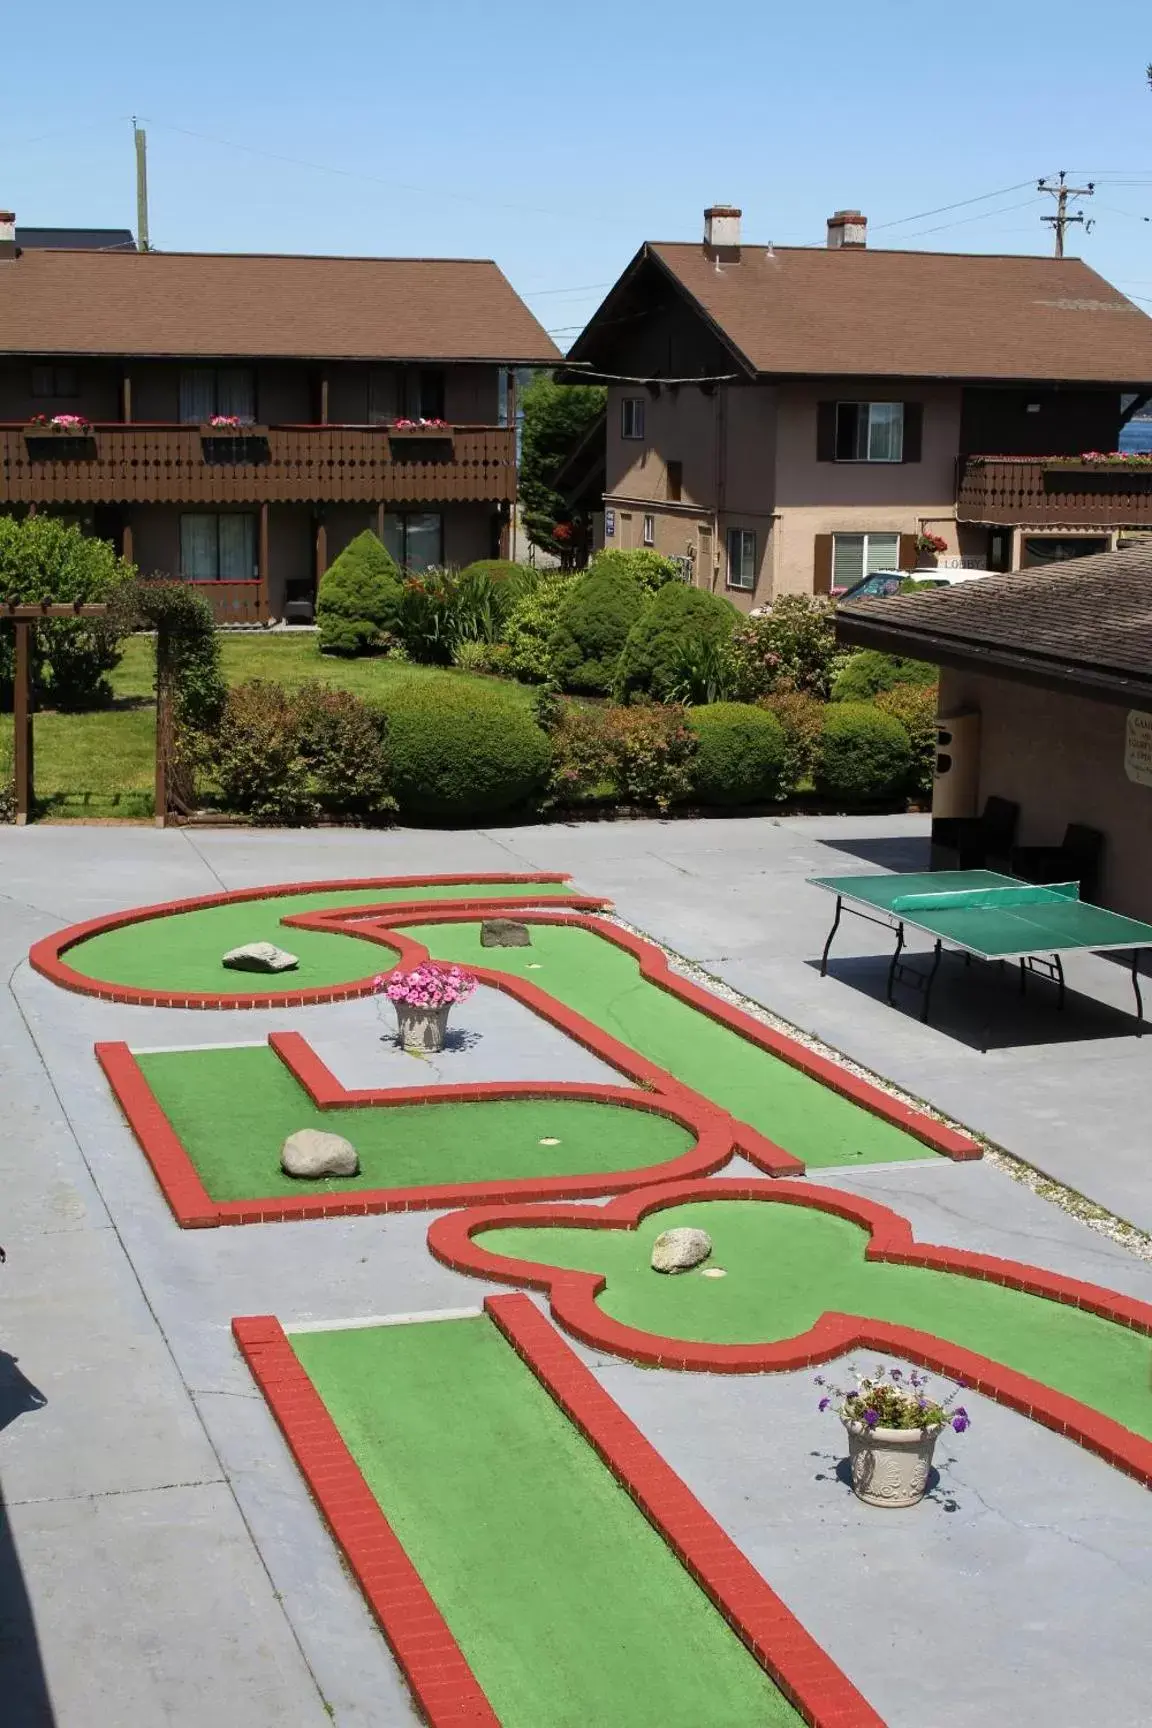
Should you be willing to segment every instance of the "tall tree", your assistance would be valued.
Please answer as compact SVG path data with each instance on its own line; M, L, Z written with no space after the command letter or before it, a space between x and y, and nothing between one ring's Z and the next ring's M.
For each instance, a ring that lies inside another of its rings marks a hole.
M539 374L522 396L523 422L519 484L523 521L530 540L541 549L563 558L570 550L570 536L553 532L557 526L571 523L571 512L553 483L558 468L604 412L608 392L601 386L559 385L550 374Z

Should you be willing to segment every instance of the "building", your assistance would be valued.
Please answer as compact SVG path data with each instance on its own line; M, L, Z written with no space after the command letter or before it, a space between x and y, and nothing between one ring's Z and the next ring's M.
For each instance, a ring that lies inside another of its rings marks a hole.
M317 581L331 559L364 527L375 528L400 563L415 570L500 554L517 490L511 368L555 364L559 353L494 263L490 261L200 255L18 246L11 217L0 216L0 511L58 511L118 545L146 573L172 573L203 585L221 623L309 615ZM56 415L80 419L53 427Z
M1149 838L1152 834L1152 547L1151 543L1034 572L1026 582L1009 575L933 590L848 603L837 610L837 635L845 643L927 660L941 667L939 711L943 720L967 717L967 725L952 729L972 758L962 766L970 797L966 809L949 804L949 815L976 814L991 795L1020 805L1017 841L1026 846L1059 844L1069 823L1082 824L1104 835L1097 897L1103 905L1152 922L1152 872L1149 868Z
M15 232L15 243L18 249L90 250L107 251L135 251L137 247L135 238L129 229L31 227L16 227Z
M914 567L938 538L940 562L1004 571L1109 548L1127 531L1152 532L1152 472L1120 472L1067 464L1087 451L1115 451L1123 420L1152 397L1152 321L1080 260L868 250L866 217L841 211L828 222L827 247L777 248L742 241L740 210L721 205L706 211L702 243L645 243L571 349L572 368L609 382L603 537L609 546L650 546L685 560L696 583L726 592L747 610L779 593L842 590L871 569Z

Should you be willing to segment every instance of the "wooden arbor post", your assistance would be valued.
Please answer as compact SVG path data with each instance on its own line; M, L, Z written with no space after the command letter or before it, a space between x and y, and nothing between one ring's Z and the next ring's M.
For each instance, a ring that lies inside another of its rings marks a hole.
M28 604L0 601L0 620L10 620L15 627L14 740L15 817L16 825L25 825L34 814L34 749L32 683L32 634L38 621L51 618L96 617L105 615L109 609L106 603Z

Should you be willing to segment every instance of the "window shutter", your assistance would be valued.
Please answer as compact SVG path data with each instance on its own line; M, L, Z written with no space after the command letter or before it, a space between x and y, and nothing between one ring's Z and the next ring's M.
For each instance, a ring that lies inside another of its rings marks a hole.
M833 536L829 534L819 534L814 537L813 593L818 594L828 594L831 590L833 554Z
M902 463L920 463L922 456L922 439L923 405L918 402L904 402L904 414L903 443Z
M817 461L834 462L836 458L836 402L826 401L817 404Z
M918 556L916 542L918 537L914 534L900 534L899 539L899 568L903 571L910 571L916 568Z

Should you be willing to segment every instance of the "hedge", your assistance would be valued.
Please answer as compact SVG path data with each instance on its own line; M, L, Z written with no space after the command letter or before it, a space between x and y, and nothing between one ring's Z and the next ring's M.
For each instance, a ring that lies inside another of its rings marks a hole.
M111 605L108 616L72 620L49 619L39 623L31 634L32 676L42 706L77 709L105 705L112 697L107 675L120 662L119 638L135 624L124 595L131 593L136 569L117 556L110 544L52 516L42 514L21 519L0 515L0 601L65 603L76 601ZM14 630L0 627L0 701L8 703L14 683Z
M526 682L548 682L553 677L550 644L569 594L575 585L575 578L557 572L548 572L517 598L505 621L503 635L509 650L510 666L515 676Z
M814 777L817 791L824 796L851 803L881 802L903 795L908 785L912 766L912 752L907 730L898 720L867 703L845 702L828 705L816 753Z
M880 692L901 685L925 687L935 685L938 680L938 669L932 664L905 657L890 655L877 650L865 649L853 654L834 679L831 695L834 701L866 701Z
M548 736L501 691L469 686L454 677L401 684L385 694L381 704L388 718L388 752L394 788L402 814L463 822L523 805L544 788L552 759Z
M311 683L295 690L273 682L252 679L229 690L220 724L201 741L200 764L215 780L223 806L265 825L311 825L323 816L377 825L397 809L390 790L385 742L387 725L381 712L349 692Z
M785 783L787 748L783 727L774 715L758 707L738 703L722 702L690 711L688 721L699 742L693 765L693 788L697 797L706 804L735 805L769 802L781 797L788 789Z
M589 564L589 573L604 574L636 580L647 593L654 593L667 582L681 579L681 570L675 561L650 549L638 548L633 550L607 549L595 554Z
M587 573L572 584L564 600L549 645L552 673L565 689L603 694L612 689L620 656L629 632L645 608L645 593L637 579L604 567Z
M937 728L938 688L898 683L888 690L879 692L874 700L876 708L899 721L908 734L913 755L908 789L915 795L924 796L932 792L937 751Z
M338 556L320 580L317 604L320 651L343 655L360 655L379 647L398 630L403 594L401 571L374 532L365 529Z
M727 599L676 581L662 587L632 625L620 654L615 684L616 699L626 701L640 694L657 701L666 700L677 688L683 678L686 659L699 652L707 642L728 642L740 616Z

